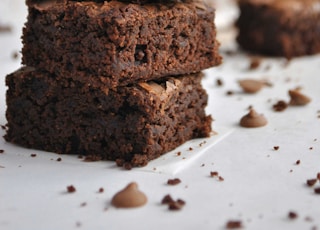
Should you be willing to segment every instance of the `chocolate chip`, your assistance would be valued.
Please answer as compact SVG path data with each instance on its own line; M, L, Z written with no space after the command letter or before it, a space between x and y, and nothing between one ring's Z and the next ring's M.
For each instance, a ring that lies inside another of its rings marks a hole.
M289 90L290 101L289 103L290 105L299 106L305 105L311 102L311 99L307 96L301 93L299 89L294 89L296 90Z
M267 120L262 114L258 114L254 109L250 109L249 113L242 117L240 121L240 125L243 127L250 128L254 128L261 127L267 125Z
M260 80L250 79L242 79L244 80L239 80L238 82L240 86L243 90L244 92L254 94L252 93L257 93L259 91L263 88L265 84Z
M147 203L147 199L146 195L142 192L138 190L138 186L137 183L133 182L129 184L124 188L124 189L115 194L111 201L112 205L118 208L128 208L139 207L144 205Z

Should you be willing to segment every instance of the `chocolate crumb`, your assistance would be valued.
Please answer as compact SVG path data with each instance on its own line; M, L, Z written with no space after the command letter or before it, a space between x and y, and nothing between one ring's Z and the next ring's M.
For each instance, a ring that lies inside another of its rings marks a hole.
M210 171L210 176L213 177L214 177L218 176L218 172L216 171L212 171L211 173Z
M59 162L62 161L62 157L61 159L60 157L55 160Z
M201 166L202 167L206 166L205 165L204 162Z
M98 193L103 193L104 192L104 188L100 187L102 188L99 188Z
M230 90L229 89L226 93L226 95L230 96L234 94L234 92Z
M320 194L320 187L318 187L314 189L314 191L316 194Z
M32 154L29 156L34 157L38 156L36 155L38 154Z
M19 53L15 51L15 52L12 53L12 59L16 60L17 58L18 60L19 54Z
M278 151L280 147L278 146L274 146L273 149L277 151L277 149Z
M85 202L84 202L80 204L80 207L84 207L88 204Z
M309 150L313 150L313 147L309 147Z
M260 66L261 62L261 58L256 57L252 57L254 58L251 58L250 64L248 68L250 70L254 70L258 68Z
M311 187L315 185L318 179L308 179L307 182L306 182L309 187Z
M275 105L274 103L273 108L274 111L279 112L283 111L288 107L288 103L282 100L278 101Z
M70 186L67 186L67 191L68 193L72 193L76 192L76 188L72 185L68 185Z
M5 151L2 149L0 149L0 154L4 153Z
M191 147L189 147L189 151L192 151L194 149Z
M238 220L231 220L226 223L226 228L229 229L233 229L242 228L242 221Z
M296 212L290 211L288 214L288 218L290 219L294 219L298 218L298 214Z
M180 150L179 153L178 151L176 155L178 156L182 155L181 154Z
M306 216L305 219L305 221L310 222L314 221L312 220L314 219L309 216Z
M169 179L167 182L168 185L176 185L182 182L181 181L179 178L174 178L176 179Z
M224 178L221 176L218 177L219 181L224 181Z
M1 128L4 130L6 130L6 126L5 125L1 125Z
M130 162L126 162L123 164L123 168L127 170L131 170L133 166L132 165Z
M185 204L185 202L183 200L179 199L178 200L173 202L169 203L168 208L170 210L178 210L182 209L182 208Z
M173 202L174 202L174 201L170 195L168 194L169 195L165 195L162 200L161 203L162 204L169 204Z
M223 86L223 81L221 79L217 79L216 81L216 85L219 86Z
M298 165L301 163L300 159L299 161L298 159L295 164Z
M317 174L317 179L320 180L320 172L318 173Z
M0 33L9 32L13 31L12 30L11 26L7 25L4 25L0 24Z

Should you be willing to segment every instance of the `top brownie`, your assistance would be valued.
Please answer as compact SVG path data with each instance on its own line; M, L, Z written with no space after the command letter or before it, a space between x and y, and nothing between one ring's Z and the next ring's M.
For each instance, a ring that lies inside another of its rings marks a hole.
M237 40L241 47L249 51L262 54L276 56L283 56L287 58L318 53L320 52L320 0L238 0L240 15L236 23L239 32L237 38Z
M24 29L23 40L24 46L22 50L23 56L23 64L45 70L60 76L71 76L77 80L87 82L89 75L95 81L103 82L109 88L130 84L141 80L145 81L159 78L169 75L176 75L194 73L221 63L221 58L218 53L219 44L216 40L216 34L214 22L214 9L198 2L165 4L156 3L144 4L134 4L114 1L99 3L91 1L80 2L72 1L59 0L46 2L33 1L29 6L28 20Z

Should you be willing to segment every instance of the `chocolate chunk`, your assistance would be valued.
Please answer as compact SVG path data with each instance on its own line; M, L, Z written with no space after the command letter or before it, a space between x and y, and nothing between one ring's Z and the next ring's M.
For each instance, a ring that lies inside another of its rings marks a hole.
M261 114L259 114L253 109L251 109L248 114L242 117L240 121L240 125L243 127L250 128L254 128L261 127L267 125L267 121L265 117Z
M138 186L137 183L133 182L129 184L124 188L124 189L115 194L111 201L112 205L118 208L130 208L139 207L145 205L147 202L147 198L145 194L138 190Z
M299 106L305 105L311 102L311 99L307 96L301 93L299 89L294 89L296 90L289 90L290 101L289 103L290 105Z

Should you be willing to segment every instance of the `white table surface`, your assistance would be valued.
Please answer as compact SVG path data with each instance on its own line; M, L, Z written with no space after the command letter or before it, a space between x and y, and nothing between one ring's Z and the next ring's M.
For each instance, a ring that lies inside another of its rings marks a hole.
M203 84L209 95L209 104L207 110L215 119L212 127L218 134L204 140L197 140L190 142L152 162L146 167L128 171L117 168L113 162L83 162L75 156L67 156L27 149L10 144L1 139L0 146L4 151L0 156L0 230L23 229L61 229L186 229L224 229L228 220L241 220L245 229L305 229L320 228L320 195L315 194L312 188L306 186L306 180L315 177L320 170L320 55L293 59L287 65L285 60L280 58L264 58L259 69L248 71L250 60L247 54L238 51L232 56L224 55L224 62L220 67L207 70ZM22 0L2 0L0 4L0 24L12 25L11 33L0 33L0 124L5 125L5 75L20 67L20 57L13 60L12 55L21 49L21 30L26 14L26 9ZM113 195L129 183L136 181L140 188L148 196L148 202L144 207L133 209L116 209L109 204ZM289 100L287 90L302 86L302 91L312 98L312 102L305 107L290 107L282 112L273 112L272 105L279 100ZM238 124L241 117L246 113L249 105L265 115L269 122L267 126L254 129L241 128ZM248 95L241 92L236 80L248 78L268 79L273 85L254 95ZM161 199L167 194L186 201L185 207L178 211L169 211L166 206L160 205ZM219 35L222 45L222 51L231 49L236 50L233 38L223 30ZM167 179L180 178L182 182L174 186L166 185ZM220 181L209 176L211 171L218 171L225 181ZM222 7L218 12L219 18L228 17L228 9ZM78 191L72 194L66 194L67 185L74 185ZM290 211L296 212L299 217L293 220L287 217ZM217 87L216 79L223 79L223 86ZM230 96L225 95L230 89L235 93ZM96 193L101 187L105 188L103 193ZM279 150L275 151L273 146L279 146ZM63 158L61 162L55 161L59 157ZM181 157L175 154L181 150ZM1 129L1 137L6 132ZM203 141L207 142L199 147ZM86 206L80 207L85 202Z

